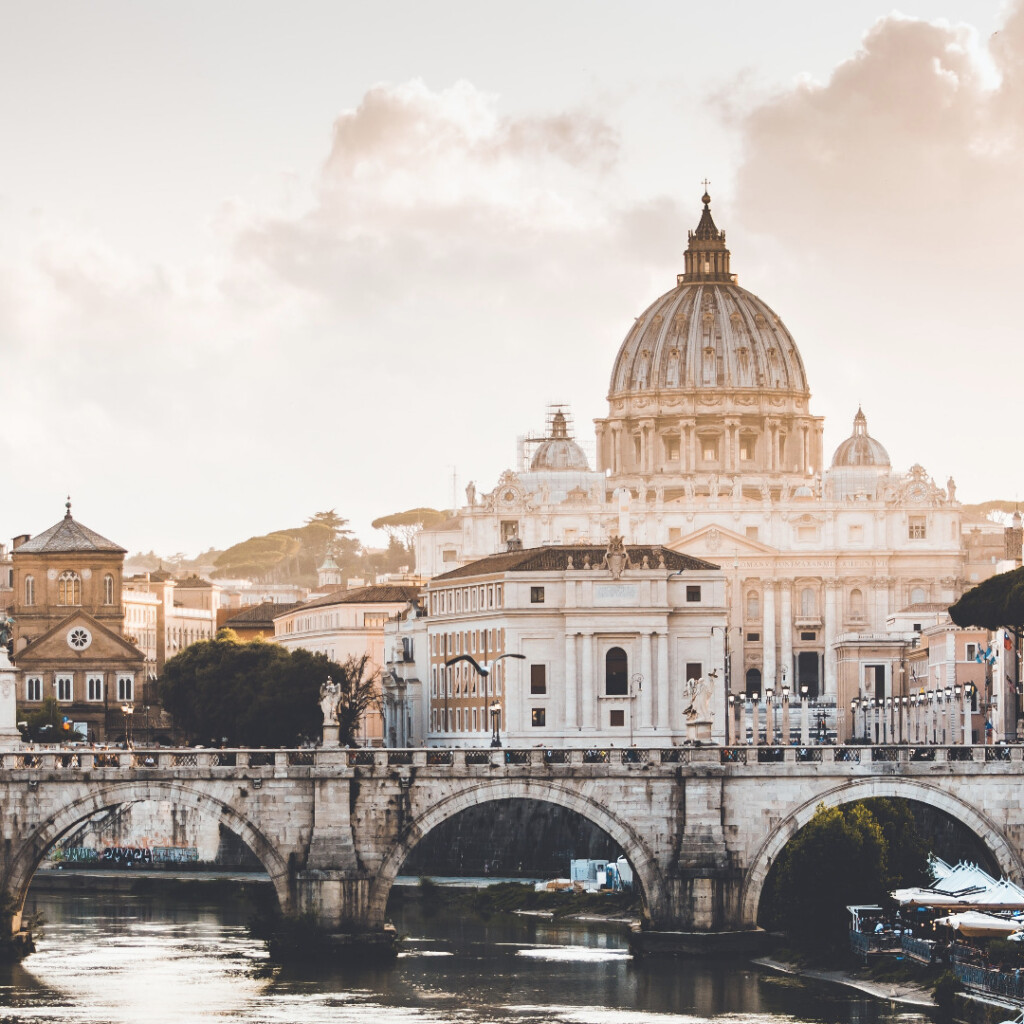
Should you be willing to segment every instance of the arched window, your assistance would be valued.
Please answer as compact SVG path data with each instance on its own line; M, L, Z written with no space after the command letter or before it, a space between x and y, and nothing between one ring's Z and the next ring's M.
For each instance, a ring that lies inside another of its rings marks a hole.
M609 696L628 696L628 660L625 651L618 647L613 647L606 653L606 674L605 693Z
M747 595L746 604L746 614L748 619L755 620L760 619L760 603L758 591L750 591Z
M58 576L58 605L81 605L81 580L77 573L67 569Z
M861 590L854 588L850 594L850 610L852 615L860 618L863 614L863 594Z
M809 587L802 589L800 597L801 607L801 615L804 617L813 617L816 612L816 600L814 590Z
M24 605L31 606L35 604L35 581L33 575L26 575L24 582Z
M109 574L104 577L104 604L109 605L114 604L114 580L112 575Z
M746 691L748 694L757 693L759 694L761 690L761 673L759 669L755 668L749 668L746 673Z
M920 604L925 602L927 598L924 588L920 587L915 587L911 589L910 604Z

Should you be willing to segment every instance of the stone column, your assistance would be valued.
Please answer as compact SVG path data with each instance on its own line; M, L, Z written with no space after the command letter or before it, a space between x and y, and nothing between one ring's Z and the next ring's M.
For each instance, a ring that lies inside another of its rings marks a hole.
M691 420L683 421L686 425L688 436L688 460L687 471L694 472L697 466L697 439L695 425L695 421Z
M596 443L596 468L598 472L603 472L608 465L608 461L606 460L604 447L605 443L605 423L599 421L595 423Z
M597 690L595 676L595 668L594 649L596 641L593 633L583 633L582 638L582 721L584 730L593 730L595 725L596 703Z
M837 579L824 580L825 591L824 627L825 665L823 688L822 692L837 696L837 656L832 644L837 634L838 615L837 608L837 595L840 584Z
M0 747L8 749L21 747L21 735L17 728L17 718L16 703L17 697L16 672L9 660L6 647L0 645Z
M776 633L775 610L775 592L776 584L774 580L766 580L763 589L763 626L762 635L763 665L762 694L767 688L776 689Z
M636 724L641 728L650 728L651 724L650 703L652 679L652 633L644 632L641 636L641 659L640 672L643 677L643 690L639 697L640 713ZM631 704L635 705L637 701L637 696L634 692L630 681ZM632 707L629 713L633 714Z
M669 646L667 633L659 633L657 644L657 677L656 681L657 691L656 705L657 713L655 724L657 728L669 732L673 732L670 718L669 701L671 685L669 675Z
M578 727L577 708L577 684L576 633L567 633L565 639L565 659L564 708L564 729L568 740Z
M796 692L796 681L794 677L793 662L793 647L792 580L783 580L778 585L780 597L779 634L780 650L780 686L784 680L788 682L794 692Z

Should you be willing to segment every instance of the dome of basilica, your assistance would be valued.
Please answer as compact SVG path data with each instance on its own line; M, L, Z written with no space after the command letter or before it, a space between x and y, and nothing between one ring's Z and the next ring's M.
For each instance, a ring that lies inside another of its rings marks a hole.
M854 419L853 434L839 445L833 457L832 468L855 467L890 467L891 463L887 452L883 445L867 433L866 418L860 407Z
M556 411L552 419L550 436L540 443L532 458L530 465L531 472L550 470L565 470L590 471L589 462L583 449L569 436L567 424L564 414L560 411Z
M636 321L620 348L612 371L609 397L669 390L700 392L704 390L774 390L809 397L809 390L803 363L793 338L775 312L757 296L739 286L729 268L729 252L725 247L725 232L717 230L710 214L710 196L705 192L702 217L696 230L690 232L684 273L677 276L677 286L653 302Z

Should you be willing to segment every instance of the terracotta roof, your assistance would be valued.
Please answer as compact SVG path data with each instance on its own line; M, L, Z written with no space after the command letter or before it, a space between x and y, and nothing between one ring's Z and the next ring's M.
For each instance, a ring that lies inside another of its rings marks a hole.
M118 553L126 553L125 549L98 534L74 520L69 513L60 522L22 544L13 551L17 554L28 553L51 553L94 551L102 551Z
M176 589L206 589L214 586L213 582L194 575L189 577L176 581Z
M223 627L230 628L235 625L253 626L266 626L272 628L274 618L278 615L283 614L297 607L300 602L280 603L266 601L258 604L250 605L243 608L222 623Z
M421 587L409 585L382 584L347 590L338 590L307 603L293 606L292 611L337 605L350 604L408 603L417 599L422 591Z
M572 556L574 569L584 570L584 561L589 556L591 568L599 569L608 546L549 546L491 555L435 577L431 582L504 572L522 572L563 571L568 568L568 558ZM633 569L640 568L646 555L651 569L659 568L659 559L664 554L665 568L673 571L688 570L718 570L718 565L659 546L626 545Z

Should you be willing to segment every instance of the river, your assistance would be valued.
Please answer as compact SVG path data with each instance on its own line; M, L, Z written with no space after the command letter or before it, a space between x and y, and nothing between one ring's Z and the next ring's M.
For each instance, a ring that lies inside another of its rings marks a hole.
M425 1024L493 1022L592 1024L697 1024L714 1018L723 1023L927 1024L928 1018L836 987L800 982L736 961L634 961L628 954L624 935L578 924L563 925L536 918L454 918L450 912L425 917L416 901L393 905L392 920L407 940L396 962L375 968L320 964L286 969L270 963L261 944L249 938L246 925L250 912L244 902L196 896L54 893L28 897L46 922L37 953L18 965L0 967L0 1022L73 1022L79 1024L182 1024L201 1021L255 1024Z

